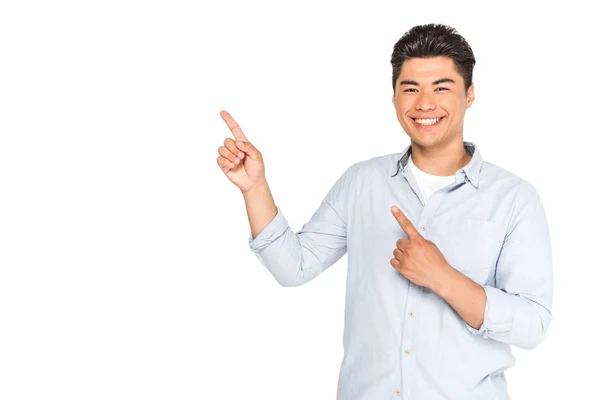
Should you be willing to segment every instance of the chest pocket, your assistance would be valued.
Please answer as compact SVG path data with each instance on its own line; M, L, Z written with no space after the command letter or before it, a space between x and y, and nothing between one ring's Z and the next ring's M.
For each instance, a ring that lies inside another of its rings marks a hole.
M440 236L439 244L432 238L450 265L481 285L494 274L494 270L504 238L504 234L500 225L494 221L467 217L462 217L450 221L442 226L438 226L437 232Z

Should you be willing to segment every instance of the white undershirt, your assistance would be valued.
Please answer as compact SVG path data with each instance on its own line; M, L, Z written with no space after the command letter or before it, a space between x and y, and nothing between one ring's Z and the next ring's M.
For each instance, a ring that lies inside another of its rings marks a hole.
M408 164L416 179L425 203L427 200L433 193L439 189L444 187L455 181L455 175L447 176L438 176L429 174L419 169L415 165L412 160L412 155L413 154L409 155Z

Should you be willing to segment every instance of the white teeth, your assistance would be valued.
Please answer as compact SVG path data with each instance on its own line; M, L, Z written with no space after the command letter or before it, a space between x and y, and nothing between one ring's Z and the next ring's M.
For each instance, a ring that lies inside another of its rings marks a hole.
M442 118L438 118L436 119L415 119L416 122L423 125L432 125L439 121Z

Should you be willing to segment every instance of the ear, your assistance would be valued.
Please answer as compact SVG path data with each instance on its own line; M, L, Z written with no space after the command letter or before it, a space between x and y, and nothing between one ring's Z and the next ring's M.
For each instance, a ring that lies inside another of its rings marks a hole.
M392 97L392 102L394 105L394 107L396 102L395 93Z
M467 103L466 108L469 108L473 103L475 99L474 88L474 83L472 83L468 89L467 92Z

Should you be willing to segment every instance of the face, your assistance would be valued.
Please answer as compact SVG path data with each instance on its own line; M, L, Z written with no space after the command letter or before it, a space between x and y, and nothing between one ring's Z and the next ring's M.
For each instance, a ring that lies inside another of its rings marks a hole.
M396 82L395 93L392 100L396 111L397 118L403 128L413 142L422 147L444 147L448 144L456 141L462 144L463 138L463 122L466 109L470 107L474 100L474 84L465 93L463 77L455 70L453 59L446 57L426 58L416 58L405 61L402 66L400 74Z

